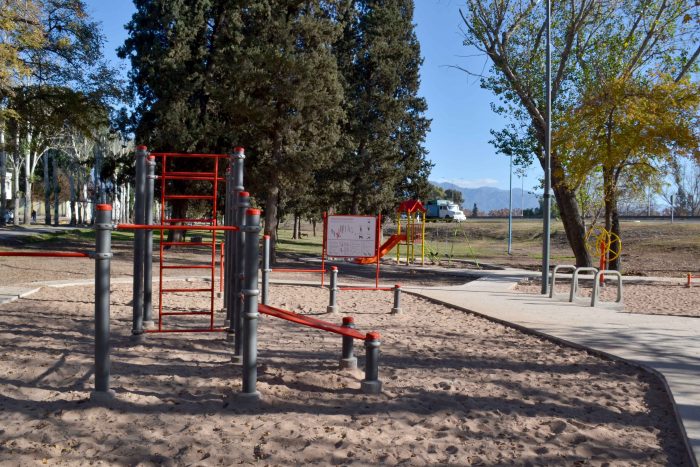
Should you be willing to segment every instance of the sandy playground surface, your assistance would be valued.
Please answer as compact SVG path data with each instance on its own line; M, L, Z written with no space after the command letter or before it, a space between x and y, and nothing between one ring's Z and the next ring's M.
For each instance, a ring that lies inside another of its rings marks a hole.
M93 290L89 287L46 288L31 296L0 307L0 465L38 464L205 465L257 464L262 465L350 464L465 465L687 465L687 461L667 397L657 379L628 365L599 358L409 295L403 295L401 315L390 315L391 297L387 292L340 292L341 315L354 315L359 330L381 332L380 378L384 383L382 395L368 396L359 393L365 351L357 345L360 371L338 371L341 337L263 316L259 325L259 389L264 400L257 406L245 406L229 396L240 390L240 368L231 364L231 345L219 334L151 335L144 345L130 345L131 294L129 285L113 285L111 300L113 345L112 384L119 398L109 409L87 401L92 385L92 332ZM271 293L272 304L303 313L322 314L327 303L327 291L316 287L273 286ZM181 310L201 307L202 297L181 293L166 304ZM340 316L324 315L320 318L340 322Z

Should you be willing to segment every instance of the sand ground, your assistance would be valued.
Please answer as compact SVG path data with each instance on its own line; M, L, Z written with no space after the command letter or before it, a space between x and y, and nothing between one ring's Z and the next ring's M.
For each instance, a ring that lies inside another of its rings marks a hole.
M386 292L340 292L340 315L324 315L329 292L318 287L273 286L271 304L337 322L345 315L354 315L358 329L382 333L380 372L384 392L376 397L359 393L364 354L361 344L356 348L361 370L339 371L340 337L264 316L259 323L259 384L263 402L256 406L244 405L234 396L240 389L240 368L231 363L231 345L219 334L184 334L150 335L145 345L130 344L131 294L129 285L113 285L111 295L113 347L112 384L119 397L109 409L87 402L92 384L92 334L93 290L89 287L46 288L24 299L0 307L0 465L64 464L215 465L244 464L275 465L335 464L378 465L681 465L688 464L670 405L659 380L625 363L610 361L537 338L472 315L405 294L400 315L390 315L391 295ZM203 299L195 294L178 294L164 305L179 310L201 309ZM198 287L190 281L182 286Z

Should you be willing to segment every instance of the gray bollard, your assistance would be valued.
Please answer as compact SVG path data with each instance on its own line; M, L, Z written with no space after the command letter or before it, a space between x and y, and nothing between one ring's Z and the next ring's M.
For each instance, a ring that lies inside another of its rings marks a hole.
M143 298L143 324L144 328L153 328L154 324L152 310L152 267L153 245L153 230L146 230L144 242L144 264L143 275L144 279ZM156 165L155 156L148 155L146 162L147 173L145 182L144 205L144 225L153 225L153 201L154 191L155 169Z
M258 304L258 267L259 257L258 246L260 227L260 209L247 209L246 214L245 239L245 258L244 275L245 281L242 293L244 297L243 322L242 332L243 336L243 354L242 397L259 400L261 394L256 390L257 376L257 336Z
M143 342L143 278L145 235L145 230L136 230L134 233L134 265L133 269L132 330L132 341L138 343ZM147 154L147 150L146 146L138 146L136 151L135 168L135 178L134 193L135 197L134 212L134 223L141 226L144 222L145 175L145 163Z
M339 310L337 304L337 294L339 290L337 284L338 268L335 266L331 266L331 271L329 289L329 304L327 307L327 313L337 313Z
M378 367L380 340L380 334L377 332L371 332L366 334L365 346L366 350L365 375L365 379L361 381L361 388L363 393L368 394L379 394L381 391L382 382L378 380Z
M391 310L391 314L397 314L401 312L400 302L401 298L401 287L399 284L395 284L394 291L394 302L393 306Z
M114 399L115 395L114 391L110 389L110 346L109 342L110 328L110 264L112 255L111 250L111 234L112 226L111 222L112 206L108 204L98 204L96 208L96 220L95 224L96 236L96 247L94 257L95 265L95 387L89 396L92 401L102 402Z
M354 355L354 339L349 336L342 336L342 353L340 363L340 369L357 369L357 359ZM353 317L343 317L342 323L342 327L350 328L354 329L355 327Z
M263 257L262 280L262 289L261 300L262 304L267 305L269 298L269 276L272 271L270 267L270 235L263 235Z
M230 298L230 305L232 309L232 320L229 329L229 337L233 332L234 352L233 361L236 363L242 363L242 347L243 343L242 336L240 331L242 326L243 318L243 297L242 293L244 274L244 260L246 240L246 236L244 228L247 220L246 213L249 206L249 192L243 192L238 193L238 201L237 205L238 209L237 218L239 221L238 226L242 229L237 234L235 238L234 271L232 289L232 294Z
M229 327L230 323L230 307L228 306L230 269L231 260L229 247L233 244L233 232L227 230L224 234L224 244L225 246L223 264L224 271L223 278L224 282L223 303L223 308L226 312L226 318L225 327ZM233 160L231 155L228 169L226 170L226 174L224 216L224 226L231 226L236 225L233 221L233 198L232 193L233 181L232 170Z

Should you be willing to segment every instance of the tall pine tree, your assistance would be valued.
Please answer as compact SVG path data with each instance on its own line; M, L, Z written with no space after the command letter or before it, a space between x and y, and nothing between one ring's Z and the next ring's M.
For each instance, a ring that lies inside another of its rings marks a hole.
M344 130L344 155L339 169L340 191L344 201L339 209L353 213L373 213L392 209L398 199L420 195L428 189L427 179L432 165L426 158L427 152L423 145L430 121L424 116L427 106L425 100L417 95L419 85L420 47L414 31L413 18L413 0L355 0L346 22L342 38L335 46L344 81L348 116Z

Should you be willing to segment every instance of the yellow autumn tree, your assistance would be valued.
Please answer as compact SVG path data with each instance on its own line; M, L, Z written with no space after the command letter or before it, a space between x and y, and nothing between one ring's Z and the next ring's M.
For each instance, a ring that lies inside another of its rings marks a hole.
M617 210L618 192L621 180L627 180L627 185L640 189L659 182L666 176L662 168L675 157L694 157L700 159L700 134L698 130L698 119L700 107L700 88L687 77L678 80L666 74L657 73L634 79L628 76L613 78L605 82L591 82L575 110L564 117L561 125L554 136L554 144L566 157L566 168L572 175L571 181L575 189L596 171L602 175L605 228L621 236ZM619 268L619 263L612 263L612 267Z

